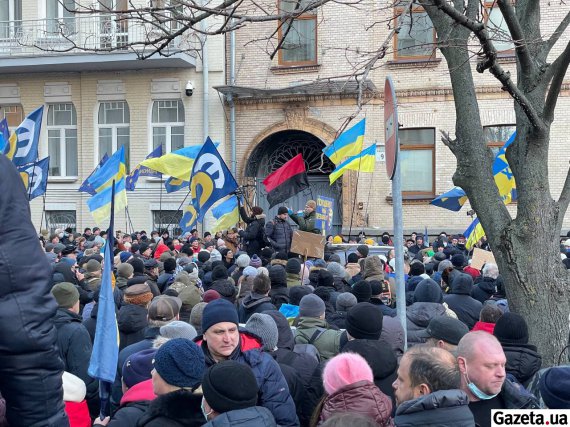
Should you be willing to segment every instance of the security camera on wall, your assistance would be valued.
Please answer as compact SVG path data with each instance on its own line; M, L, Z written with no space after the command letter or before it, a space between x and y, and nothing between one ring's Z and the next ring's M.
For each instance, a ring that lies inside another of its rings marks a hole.
M193 94L194 86L192 81L188 81L186 85L185 92L187 96L192 96Z

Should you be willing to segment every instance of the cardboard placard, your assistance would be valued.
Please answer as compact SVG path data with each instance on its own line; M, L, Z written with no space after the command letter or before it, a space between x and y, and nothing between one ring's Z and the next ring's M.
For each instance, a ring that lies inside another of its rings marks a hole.
M291 252L304 256L316 258L324 258L324 253L325 237L321 235L313 233L295 230L293 233L292 239Z
M492 263L496 264L496 262L493 253L479 248L474 248L472 257L471 266L472 267L480 271L484 264L488 263Z

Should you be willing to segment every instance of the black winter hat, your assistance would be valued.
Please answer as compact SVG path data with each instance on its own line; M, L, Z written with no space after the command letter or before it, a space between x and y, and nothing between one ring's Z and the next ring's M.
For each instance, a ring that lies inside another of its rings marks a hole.
M139 246L139 253L142 255L149 247L150 246L146 243L141 243Z
M278 212L277 213L278 215L287 214L288 212L288 211L287 207L282 206L278 208Z
M467 262L465 256L461 253L456 253L451 257L451 261L454 267L458 268L462 268L467 265Z
M346 320L346 330L354 339L364 339L379 340L382 331L383 313L379 308L368 302L362 302L355 305L348 310Z
M202 382L202 389L204 398L212 409L218 413L222 413L256 406L258 398L258 385L254 374L249 366L232 360L226 360L215 364L207 370Z
M301 265L300 261L296 258L292 258L287 261L286 268L286 272L290 274L299 274L301 270Z
M213 268L212 272L212 276L211 274L212 281L214 281L222 279L227 279L228 277L228 272L226 267L222 265L217 265Z
M369 302L372 295L371 287L369 282L362 280L352 286L352 292L355 296L359 303L365 302Z
M288 260L287 253L283 251L281 251L276 253L275 254L274 259L286 261Z
M494 334L501 344L528 344L529 338L527 324L523 317L518 314L511 312L509 312L502 315L495 325L493 334Z
M379 280L370 280L369 283L370 283L371 291L371 295L374 296L380 295L382 293L383 285Z
M360 257L365 258L368 256L369 252L369 247L366 245L360 245L357 248L357 252L362 256Z
M355 253L350 253L349 255L348 253L347 262L350 263L357 263L359 258L357 254Z
M448 343L453 345L457 345L463 336L469 332L468 328L464 323L457 319L446 316L438 316L431 319L426 330L428 336Z
M317 287L332 287L334 284L334 278L332 274L327 270L318 270L317 285Z
M176 259L174 258L169 258L164 261L164 271L167 272L173 272L176 268Z
M269 277L271 281L271 288L287 287L287 279L286 272L284 267L280 265L274 265L269 268Z
M303 297L304 296L309 294L312 293L310 287L301 285L303 286L295 286L289 289L289 304L297 306L299 306L300 302Z
M130 263L133 267L134 273L144 273L144 262L139 258L133 257L127 262Z
M568 386L570 383L570 367L566 366L559 367L553 367L549 369L540 377L539 382L540 395L545 405L550 409L570 409L570 387Z
M198 253L197 258L199 262L204 263L210 260L210 252L203 250Z
M410 264L410 268L409 275L412 276L420 276L420 275L425 273L425 268L423 264L423 263L414 261L416 262L414 262Z
M420 302L443 303L443 294L441 288L434 280L430 279L423 279L417 286L413 296L413 302Z

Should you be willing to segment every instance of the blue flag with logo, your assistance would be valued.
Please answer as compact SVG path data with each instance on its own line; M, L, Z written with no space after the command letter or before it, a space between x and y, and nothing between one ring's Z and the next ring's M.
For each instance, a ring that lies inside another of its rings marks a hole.
M6 118L5 118L0 121L0 153L3 153L4 149L5 146L9 139L9 130Z
M81 185L78 190L80 192L85 192L91 195L95 195L96 193L95 189L90 184L89 180L96 171L104 165L109 158L108 154L106 152L103 157L97 166L85 180Z
M161 173L150 168L146 166L139 164L126 178L126 191L134 191L139 177L141 176L154 177L160 177L163 175ZM162 156L162 145L160 145L147 155L145 159L158 158Z
M16 136L15 149L12 160L15 166L21 166L26 164L35 162L38 156L38 147L44 107L42 105L27 116L14 132Z
M24 183L29 199L30 200L42 195L46 192L49 169L49 156L43 159L34 163L17 167L17 169Z
M212 206L217 201L238 189L238 184L213 143L209 137L208 137L194 162L190 182L190 187L192 195L192 199L189 205L185 208L183 216L180 223L181 229L185 232L192 229L198 221L202 221L206 213Z

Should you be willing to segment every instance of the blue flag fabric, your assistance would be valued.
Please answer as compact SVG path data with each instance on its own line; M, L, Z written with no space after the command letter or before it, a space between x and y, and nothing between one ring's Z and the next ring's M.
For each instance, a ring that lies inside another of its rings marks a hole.
M126 170L124 146L121 146L116 152L112 154L108 161L93 173L87 180L90 186L98 193L111 186L112 181L118 182L126 176Z
M9 130L6 118L5 118L0 121L0 153L3 153L4 149L5 146L9 139Z
M97 166L85 180L81 185L78 190L80 192L85 192L91 195L95 195L96 194L95 189L90 185L89 180L95 172L105 164L109 158L108 154L106 152L104 155Z
M154 177L161 177L162 175L160 172L153 170L146 166L139 164L126 178L126 191L134 191L139 177L141 176ZM158 158L162 156L162 145L158 145L151 153L147 155L145 159Z
M206 213L212 206L218 200L233 192L238 188L238 184L213 143L209 137L208 138L194 161L190 183L191 192L193 197L189 205L185 208L183 216L180 223L183 232L191 230L198 221L202 222Z
M17 168L24 183L28 196L29 200L32 200L37 197L42 195L46 192L49 170L49 157L46 158L34 163L23 166Z
M112 276L114 237L114 208L115 186L111 185L111 197L110 220L104 254L104 266L102 275L98 305L98 313L94 343L88 370L90 376L99 380L111 383L114 382L117 369L119 346L119 338L113 294L113 280Z
M181 189L189 186L189 181L186 181L179 178L174 177L170 177L165 183L165 188L167 193L170 193L178 191Z
M21 166L26 164L36 162L38 155L38 150L39 138L41 127L44 107L42 106L28 115L15 131L16 137L17 137L15 151L12 160L15 166Z

